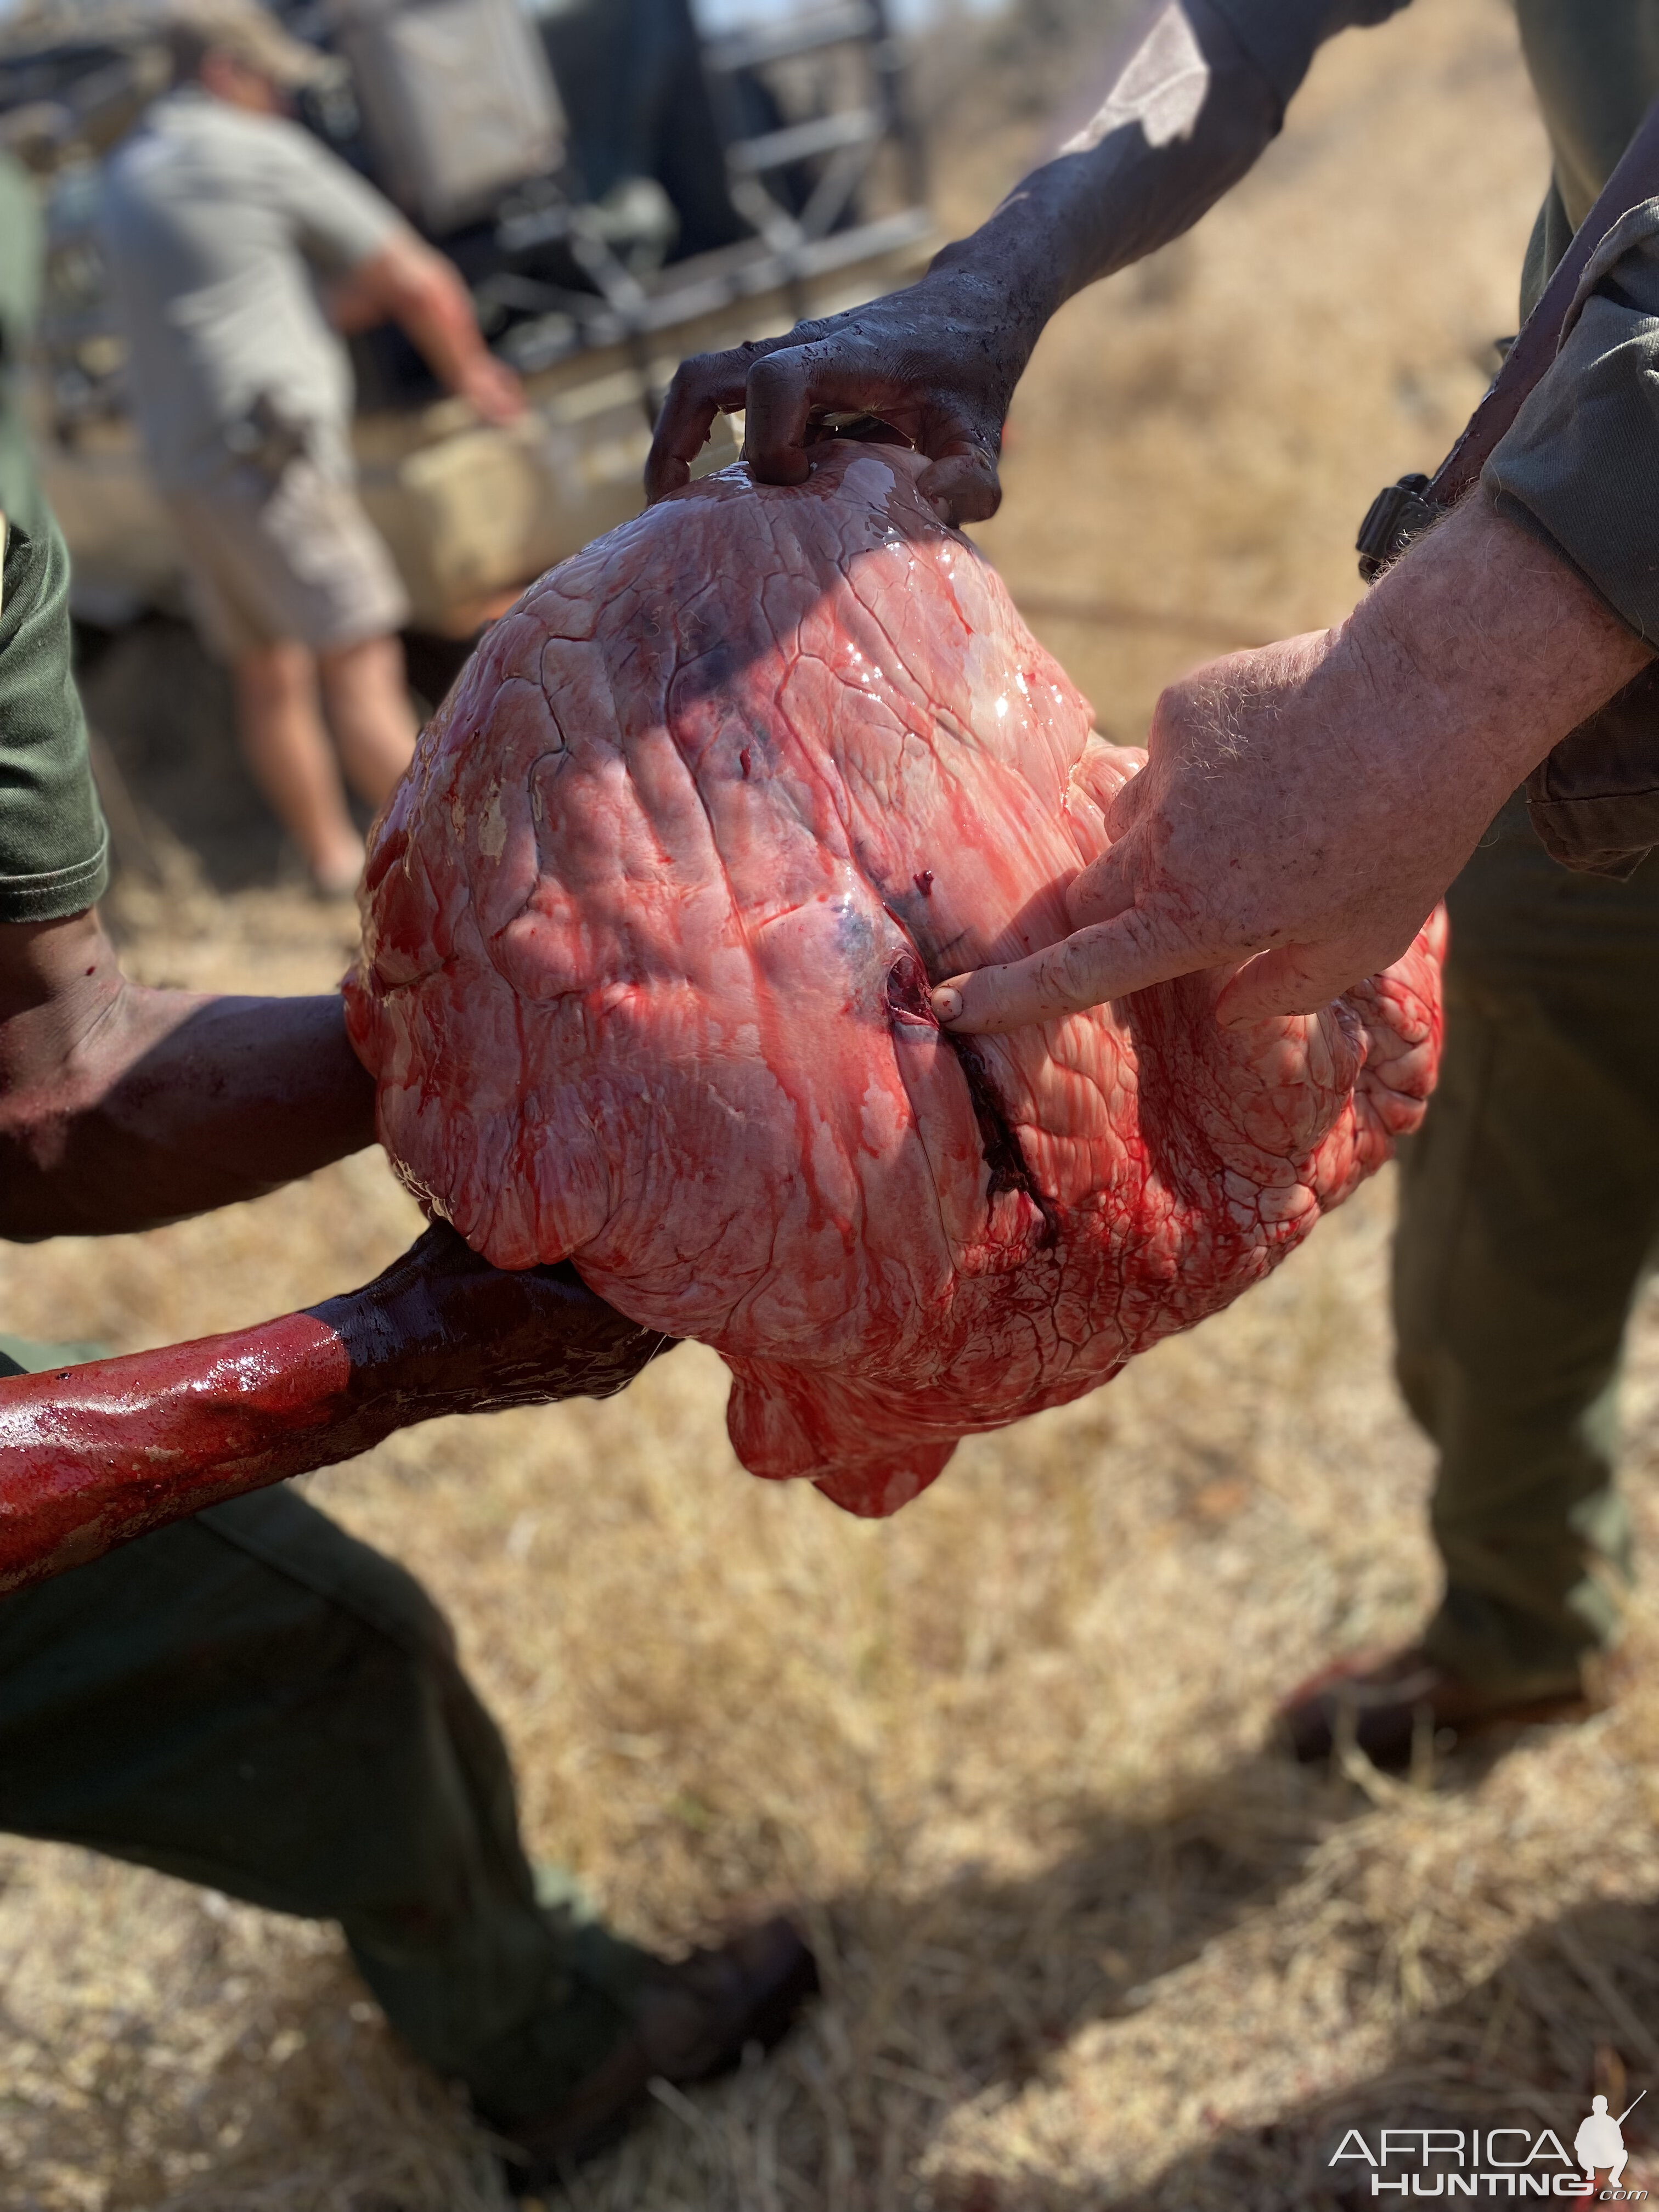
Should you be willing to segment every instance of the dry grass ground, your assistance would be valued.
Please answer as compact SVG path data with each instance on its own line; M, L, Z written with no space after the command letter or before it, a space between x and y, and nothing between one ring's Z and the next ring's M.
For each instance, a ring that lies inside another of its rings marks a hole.
M1300 2212L1360 2202L1326 2163L1344 2128L1434 2119L1575 2126L1598 2085L1622 2106L1659 2072L1659 1618L1651 1587L1632 1619L1631 1686L1607 1716L1400 1785L1292 1771L1269 1745L1274 1696L1327 1654L1408 1631L1433 1590L1421 1514L1429 1465L1390 1389L1383 1299L1390 1198L1384 1182L1330 1223L1271 1284L1089 1401L965 1447L945 1481L893 1523L869 1527L740 1474L725 1445L719 1364L688 1347L620 1401L422 1430L314 1483L312 1496L428 1579L514 1747L533 1849L573 1864L619 1923L648 1940L688 1940L757 1895L798 1899L820 1942L828 1995L777 2062L693 2099L669 2095L633 2144L589 2172L573 2201L595 2212ZM1194 241L1069 309L1047 341L1019 400L1006 512L984 538L1115 730L1137 729L1162 678L1207 646L1330 619L1350 602L1352 520L1386 476L1435 456L1479 390L1544 167L1499 0L1420 0L1407 19L1327 55L1280 145ZM400 2057L325 1928L287 1922L72 1850L0 1842L0 2200L10 2212L481 2212L503 2204L488 2158L441 2089ZM154 1237L0 1255L0 1310L15 1330L136 1346L228 1325L342 1287L398 1249L414 1219L373 1158L263 1204ZM124 894L131 959L149 977L314 987L343 963L347 922L279 889L211 894L181 864L169 894ZM1659 1522L1659 1310L1639 1322L1630 1467L1650 1567ZM1021 149L1006 131L951 162L948 212L963 221L1014 172Z

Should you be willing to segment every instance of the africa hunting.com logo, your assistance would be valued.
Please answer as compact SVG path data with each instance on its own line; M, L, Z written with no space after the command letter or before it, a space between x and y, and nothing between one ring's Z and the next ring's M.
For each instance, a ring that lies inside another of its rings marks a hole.
M1371 2196L1494 2199L1527 2197L1624 2203L1646 2200L1648 2190L1621 2185L1629 2154L1623 2142L1622 2124L1646 2091L1615 2118L1608 2111L1607 2096L1598 2094L1575 2136L1571 2155L1553 2130L1509 2126L1468 2130L1408 2127L1381 2130L1375 2147L1360 2129L1350 2127L1328 2163L1333 2169L1351 2162L1369 2166Z

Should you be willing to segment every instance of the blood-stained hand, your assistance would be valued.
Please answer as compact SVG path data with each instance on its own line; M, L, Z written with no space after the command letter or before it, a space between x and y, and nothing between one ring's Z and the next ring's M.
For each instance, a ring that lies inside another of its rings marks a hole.
M580 1395L608 1396L623 1389L672 1340L629 1321L588 1289L568 1263L511 1271L496 1268L471 1250L453 1229L441 1222L431 1228L398 1260L363 1288L311 1310L317 1319L336 1330L350 1358L352 1399L382 1411L395 1426L448 1413L473 1413Z
M1557 742L1640 671L1650 653L1559 556L1475 494L1411 550L1340 626L1203 666L1163 695L1150 733L1148 765L1120 792L1109 817L1111 848L1075 879L1067 897L1076 933L1022 962L948 979L933 994L938 1018L957 1031L1006 1030L1104 1001L1196 969L1238 967L1217 1009L1224 1023L1313 1011L1401 955L1510 792Z
M814 417L869 415L888 423L932 461L917 488L946 521L957 525L988 518L1000 502L998 464L1007 406L1042 323L1022 314L1007 286L974 269L953 266L949 248L919 283L826 320L798 324L787 335L689 360L679 368L661 412L647 467L647 490L652 501L683 487L720 411L745 411L744 458L762 481L782 484L805 480Z

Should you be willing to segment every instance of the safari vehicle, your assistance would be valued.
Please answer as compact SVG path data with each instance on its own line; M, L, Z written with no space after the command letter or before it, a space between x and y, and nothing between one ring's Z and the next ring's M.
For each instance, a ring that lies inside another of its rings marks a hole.
M836 0L709 33L684 0L303 0L283 10L289 27L334 52L339 68L302 110L307 125L376 183L462 269L491 345L525 376L531 407L511 428L485 427L436 388L415 352L391 329L355 341L362 495L406 578L420 632L464 640L541 570L637 510L651 420L679 359L840 308L908 280L930 250L922 144L907 106L904 62L879 0ZM125 401L124 346L111 314L94 233L98 159L167 83L167 54L134 9L60 0L0 33L0 125L45 173L49 239L46 298L29 395L42 477L75 553L78 613L105 628L177 603L177 567L164 513L148 486ZM729 433L710 462L732 458Z

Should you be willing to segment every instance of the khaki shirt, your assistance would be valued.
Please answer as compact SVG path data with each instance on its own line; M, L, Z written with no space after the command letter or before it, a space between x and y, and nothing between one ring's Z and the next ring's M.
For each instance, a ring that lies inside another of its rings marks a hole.
M22 358L40 308L44 229L33 181L15 161L0 153L0 511L26 529L34 529L44 519L19 402Z
M154 477L163 489L204 488L233 462L225 435L264 398L286 422L306 432L312 457L333 474L349 475L350 364L319 301L317 277L349 270L380 249L402 222L390 204L304 130L283 119L244 112L188 86L161 100L106 165L99 231L115 301L128 339L133 407Z

